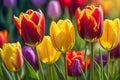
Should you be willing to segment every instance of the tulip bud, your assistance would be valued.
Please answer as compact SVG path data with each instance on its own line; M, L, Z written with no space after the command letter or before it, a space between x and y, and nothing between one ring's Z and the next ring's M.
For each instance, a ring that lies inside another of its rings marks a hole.
M119 41L119 33L120 27L120 23L119 19L116 19L112 21L113 20L106 19L104 22L104 27L102 36L100 37L98 41L101 46L108 51L109 51L115 48L117 45Z
M67 52L67 51L72 49L74 45L75 39L75 34L73 25L71 21L67 19L65 20L59 20L57 23L53 21L50 26L50 34L53 45L54 46L56 50L61 51L63 53Z
M35 70L38 70L39 68L38 62L34 48L29 46L24 46L22 49L23 56L25 57L25 58Z
M15 43L6 43L4 44L2 49L1 50L1 57L4 64L7 69L7 70L12 71L18 71L23 65L23 59L21 46L19 42Z
M80 70L83 70L83 72L85 68L85 64L84 61L85 63L84 58L84 52L82 51L76 51L78 52L72 51L68 51L66 54L67 65L68 73L69 76L78 76L76 77L81 76L82 71ZM86 68L89 68L90 63L90 59L88 58L87 57L86 64Z
M82 72L80 68L81 68L81 65L78 59L75 59L72 64L72 66L71 70L72 76L80 76Z
M101 7L95 7L93 4L92 6L88 6L84 9L82 11L78 8L76 11L75 16L76 14L76 23L78 32L81 38L85 39L86 41L93 42L97 40L95 39L99 39L97 38L101 37L103 29L103 13Z
M115 59L120 58L120 41L117 46L112 50L110 52L110 57L111 59Z
M40 9L38 13L38 11L34 11L30 9L27 11L25 12L27 13L21 13L19 17L19 18L15 16L14 17L14 22L18 31L19 34L25 44L34 46L40 42L42 41L45 31L45 21L44 16L41 10Z
M3 0L4 6L7 8L11 8L15 6L16 4L16 0Z
M59 1L61 5L61 7L65 8L69 6L72 2L72 0L59 0Z
M7 30L2 30L4 31L0 31L0 48L1 48L3 44L8 42L8 34Z
M58 1L55 1L51 0L48 5L47 13L50 18L54 19L60 17L61 13L61 10L60 5Z
M103 68L107 63L107 54L106 53L102 54L101 58L102 56L102 60ZM96 54L96 62L100 65L101 65L100 62L101 59L99 54Z
M39 44L38 44L36 48L39 59L44 63L49 64L51 64L58 60L61 54L60 52L56 51L52 44L50 36L44 36L44 37L43 41Z

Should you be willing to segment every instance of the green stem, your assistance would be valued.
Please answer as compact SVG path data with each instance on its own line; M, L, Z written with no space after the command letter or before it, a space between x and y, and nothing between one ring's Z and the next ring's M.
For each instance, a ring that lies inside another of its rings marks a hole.
M39 64L39 68L40 66L39 71L41 75L42 79L43 80L45 80L44 75L44 74L41 62L39 61L38 60Z
M65 8L64 19L67 19L65 18L70 19L68 8Z
M9 33L9 42L12 42L13 40L13 34L14 30L13 32L14 28L12 25L12 8L10 8L8 9L7 18L7 22Z
M93 47L93 43L91 43L91 48L92 60L92 80L94 80L94 58Z
M103 65L102 54L100 52L100 47L99 49L99 53L100 59L101 71L102 75L101 73L101 80L103 80Z
M79 80L79 77L76 77L76 80Z
M64 55L64 59L65 71L65 80L67 80L67 69L66 58L66 54Z
M85 59L84 58L85 66L85 74L87 79L88 79L87 74L87 69L86 65L87 55L87 46L85 49L85 57L84 55Z
M21 80L19 75L18 72L15 72L16 80Z
M109 78L109 69L110 57L110 51L108 51L108 58L107 56L108 60L107 66L107 70L108 80Z
M50 80L53 80L52 68L52 64L49 64L49 68L50 74Z

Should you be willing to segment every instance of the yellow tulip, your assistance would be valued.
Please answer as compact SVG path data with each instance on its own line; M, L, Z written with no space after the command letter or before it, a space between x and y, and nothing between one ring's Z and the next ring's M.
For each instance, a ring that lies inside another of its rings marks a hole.
M102 35L98 41L101 46L108 51L109 51L116 47L119 41L119 34L120 36L119 32L120 28L120 23L119 19L116 19L112 21L113 20L106 19L104 22L103 34Z
M1 50L0 48L1 56L2 60L4 64L7 69L7 70L12 71L18 71L23 65L23 59L21 46L19 42L15 43L7 43L3 44L3 48Z
M39 44L38 44L36 48L38 55L39 59L44 63L49 64L51 64L58 60L61 54L60 52L56 51L56 50L53 46L51 41L50 36L44 36L43 41Z
M67 19L63 20L59 20L57 23L53 21L50 26L50 34L53 45L56 49L57 50L62 51L60 52L64 53L73 48L75 40L75 36L74 27L71 21Z

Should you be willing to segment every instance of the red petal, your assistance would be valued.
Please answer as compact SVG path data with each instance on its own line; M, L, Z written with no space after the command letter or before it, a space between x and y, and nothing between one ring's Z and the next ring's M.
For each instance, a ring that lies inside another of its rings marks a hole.
M14 17L14 23L19 33L20 36L21 34L21 28L19 20L15 15Z
M31 15L34 11L31 9L30 9L26 11L26 14Z
M87 14L86 11L85 11L80 21L81 25L81 29L79 33L80 33L80 35L83 39L87 39L91 40L96 37L96 31L95 30L97 25L95 20L93 16L92 18L92 16Z
M103 15L102 10L99 9L101 8L96 7L93 13L92 14L92 15L95 19L97 23L97 29L96 27L97 31L97 37L100 37L102 35L103 27Z
M39 20L41 17L40 18L40 13L36 11L34 11L31 18L30 18L37 26L39 22Z
M81 12L79 8L78 7L75 13L76 21L78 33L81 31L80 19L81 13L80 15Z
M37 30L40 36L40 40L42 40L45 33L45 20L44 15L41 10L40 12L39 10L40 14L40 19L38 25Z
M22 34L22 38L24 42L30 44L34 44L40 40L40 36L37 31L36 27L37 27L35 24L28 20L23 16L23 18L21 24Z

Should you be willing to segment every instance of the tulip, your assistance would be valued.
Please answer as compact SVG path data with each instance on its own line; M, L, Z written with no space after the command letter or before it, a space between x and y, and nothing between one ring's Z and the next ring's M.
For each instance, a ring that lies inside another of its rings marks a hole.
M75 14L76 9L79 7L84 7L85 5L86 3L87 5L88 0L75 0L77 1L72 0L72 2L68 8L69 10L69 14L72 16L76 15Z
M36 53L33 47L29 46L25 46L22 48L22 52L24 57L35 70L38 70L39 68L38 61L36 55Z
M78 7L75 14L76 19L76 23L78 32L81 37L82 38L86 40L86 41L93 42L98 38L101 37L103 29L103 15L101 7L95 7L93 4L92 6L88 6L84 9L81 11Z
M65 8L69 6L72 2L72 0L59 0L60 3L62 8Z
M51 64L58 60L61 54L60 52L56 51L57 50L53 47L52 42L50 36L45 36L43 40L40 44L38 44L36 48L38 55L39 59L44 63L47 64Z
M7 70L12 71L18 71L23 65L23 59L21 46L19 42L15 43L6 43L4 44L2 49L0 50L1 54L1 57L4 64Z
M11 8L15 6L16 4L16 0L3 0L4 6L8 8Z
M120 58L120 41L117 46L112 50L110 52L110 57L111 59L115 59Z
M61 13L61 10L60 5L58 1L50 1L48 5L47 13L50 18L54 19L60 17Z
M82 51L76 51L78 52L72 51L68 51L66 54L67 65L68 73L69 76L80 76L82 72L81 70L85 71L84 70L85 68L85 64L84 61L85 63L84 58L84 52ZM91 59L87 58L86 63L86 68L89 68L90 64L90 60ZM81 69L80 70L80 68L81 68Z
M57 23L53 21L50 26L50 34L52 42L56 50L61 51L63 53L67 52L68 50L72 49L73 45L74 47L75 38L75 34L73 25L71 21L67 19L65 20L59 20Z
M4 31L0 31L0 48L1 48L3 44L8 42L8 34L7 30L2 30Z
M14 17L14 22L19 33L19 34L21 37L24 43L28 45L33 45L33 46L37 44L42 41L44 35L45 29L45 21L44 16L41 10L40 9L38 13L38 11L34 11L30 9L27 11L25 12L27 13L21 13L19 17L19 18L15 16Z
M43 6L46 2L48 0L32 0L33 5L37 7L39 6Z
M104 27L102 36L100 37L98 41L101 46L108 51L109 51L116 47L118 43L119 39L119 35L120 25L119 19L116 19L112 21L113 20L106 19L104 22Z
M72 1L75 2L76 5L80 6L84 6L87 2L89 0L78 0L74 1L74 0Z
M103 68L107 63L107 54L105 53L101 55L102 59ZM100 61L101 59L99 54L96 54L96 61L100 66Z

